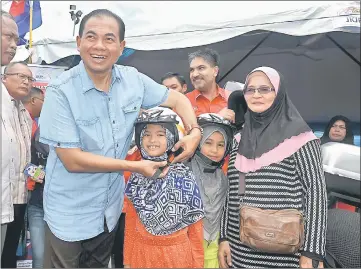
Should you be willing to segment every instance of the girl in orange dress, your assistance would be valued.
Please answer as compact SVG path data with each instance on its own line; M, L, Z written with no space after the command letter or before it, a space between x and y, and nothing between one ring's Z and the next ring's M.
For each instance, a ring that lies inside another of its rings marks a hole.
M197 185L193 174L188 167L180 163L170 165L168 174L163 178L147 178L137 173L132 173L127 184L125 192L128 200L128 205L126 214L124 252L124 267L129 268L203 268L204 259L203 240L203 230L202 219L204 215L203 204L201 200L200 191ZM164 114L164 110L150 110L141 114L135 125L135 140L143 159L155 161L164 161L179 138L178 130L176 125L178 121L175 113L170 111Z

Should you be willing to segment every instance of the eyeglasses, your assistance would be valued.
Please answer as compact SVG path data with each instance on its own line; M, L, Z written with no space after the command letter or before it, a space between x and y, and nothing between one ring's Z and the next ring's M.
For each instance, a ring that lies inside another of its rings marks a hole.
M333 125L332 128L338 128L342 130L345 130L347 128L345 126L335 125Z
M247 87L244 91L244 95L251 95L255 94L256 91L262 95L269 93L273 91L275 91L275 89L271 87L266 86L262 86L258 88L252 87Z
M40 101L44 102L44 99L36 97L32 97L35 99L42 100Z
M6 76L11 75L15 75L20 79L23 81L27 80L32 83L36 81L36 79L32 77L19 73L8 73L4 75Z

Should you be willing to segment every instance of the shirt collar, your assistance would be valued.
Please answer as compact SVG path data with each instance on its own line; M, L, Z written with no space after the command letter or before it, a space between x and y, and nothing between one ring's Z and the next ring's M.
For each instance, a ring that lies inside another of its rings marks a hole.
M5 85L2 82L2 98L5 102L5 100L9 102L9 103L12 102L15 106L16 101L9 93Z
M224 99L226 100L226 97L225 90L217 85L217 87L218 95L219 95ZM202 95L202 93L198 90L196 89L194 90L195 94L195 98L197 99L198 97Z
M30 111L27 110L28 113L33 121L35 120L35 119L30 112Z
M83 61L80 61L79 65L78 66L78 73L80 76L82 83L82 89L83 93L86 93L88 91L96 88L93 82L89 76L85 68ZM111 85L113 85L116 80L121 80L121 75L119 69L114 66L116 65L113 65L112 70L112 80Z

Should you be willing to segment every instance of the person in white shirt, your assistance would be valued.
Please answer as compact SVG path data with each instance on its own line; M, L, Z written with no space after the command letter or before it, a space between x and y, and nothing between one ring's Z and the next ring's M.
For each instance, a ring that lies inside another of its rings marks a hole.
M1 116L2 122L2 155L1 159L2 167L1 171L2 179L2 203L1 222L3 231L4 224L7 224L4 244L2 250L1 268L16 268L16 252L21 232L24 222L24 218L27 202L27 198L26 177L23 172L31 157L30 149L31 143L32 119L20 100L28 95L34 81L31 70L25 63L17 63L9 63L5 68L2 77L2 96L1 100L2 106Z
M10 61L14 58L16 51L17 46L16 46L19 39L18 31L18 27L13 18L10 14L2 10L1 11L2 22L1 25L1 70L3 70L3 67L10 63ZM2 218L1 225L1 252L2 252L6 231L8 220ZM7 199L7 197L4 197L4 192L2 192L2 205L4 205L4 198ZM4 189L4 182L2 182L2 186ZM4 206L1 211L4 212ZM4 144L4 140L3 141Z

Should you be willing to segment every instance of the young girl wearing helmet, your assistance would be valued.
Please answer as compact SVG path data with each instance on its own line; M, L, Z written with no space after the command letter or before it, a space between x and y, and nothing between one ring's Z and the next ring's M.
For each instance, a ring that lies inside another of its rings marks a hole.
M169 170L164 178L147 178L137 173L132 173L127 184L125 193L130 202L127 209L126 216L124 251L124 267L139 268L198 268L203 267L204 256L202 243L203 237L203 229L201 220L204 216L203 204L201 200L199 188L190 169L181 163L169 164ZM135 123L135 143L140 151L143 159L158 161L168 160L171 154L171 150L182 134L178 131L181 126L176 114L170 110L158 108L142 112Z
M195 154L187 166L191 168L194 174L199 187L200 187L201 197L204 205L205 217L203 220L204 236L203 246L204 248L204 268L219 268L218 259L218 242L221 217L228 187L228 181L226 176L222 169L223 162L231 149L233 137L234 129L230 122L215 114L209 113L198 116L198 123L203 130L203 136L199 146Z

